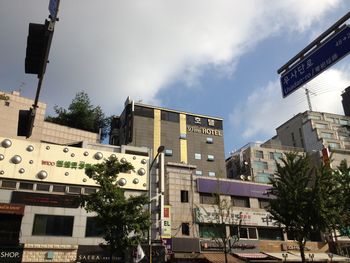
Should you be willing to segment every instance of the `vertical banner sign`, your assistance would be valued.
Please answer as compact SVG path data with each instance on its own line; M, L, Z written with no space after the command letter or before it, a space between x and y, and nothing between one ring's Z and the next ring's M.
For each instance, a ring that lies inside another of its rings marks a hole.
M167 205L164 205L164 219L162 223L163 224L162 229L161 237L164 238L171 238L171 206Z

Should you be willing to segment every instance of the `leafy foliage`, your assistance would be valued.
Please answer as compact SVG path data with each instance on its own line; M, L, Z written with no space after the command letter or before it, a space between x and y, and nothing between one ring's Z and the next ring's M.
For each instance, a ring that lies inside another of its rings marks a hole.
M343 160L334 174L336 178L338 185L338 189L339 193L337 203L338 208L339 206L341 216L340 221L338 221L339 224L338 229L340 230L340 234L343 235L348 236L350 237L350 206L350 168L347 163L346 160Z
M337 186L336 178L332 174L332 170L327 166L322 166L317 169L311 166L310 160L309 156L300 156L295 153L287 153L285 157L281 159L282 163L276 162L277 170L275 178L271 179L272 187L268 192L276 198L270 200L270 205L268 209L273 216L275 220L284 225L287 231L292 234L299 245L302 261L305 262L305 257L304 250L306 241L311 239L315 233L324 232L335 226L339 219L339 208L337 205L338 195L336 186Z
M88 94L82 91L82 92L77 93L75 97L67 109L65 109L56 105L54 108L55 112L58 116L56 117L49 116L44 120L54 123L84 130L97 133L101 130L101 141L107 136L109 127L110 125L111 117L106 117L102 110L100 106L95 107L92 105Z
M119 173L128 171L134 169L132 165L128 163L120 163L115 157L111 157L102 163L94 165L86 169L86 175L96 181L100 186L98 191L89 195L82 196L81 206L85 208L87 212L95 212L97 215L97 223L101 228L106 244L112 255L115 253L122 253L128 248L135 246L140 243L144 236L150 225L150 216L145 207L148 203L148 199L146 195L134 196L127 198L124 195L124 191L116 185Z

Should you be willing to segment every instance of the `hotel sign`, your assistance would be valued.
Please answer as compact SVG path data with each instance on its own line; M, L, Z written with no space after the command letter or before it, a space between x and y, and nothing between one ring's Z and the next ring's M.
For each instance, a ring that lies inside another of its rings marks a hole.
M203 134L208 135L220 136L222 137L223 135L221 130L214 129L202 127L192 126L187 126L187 131L190 132Z

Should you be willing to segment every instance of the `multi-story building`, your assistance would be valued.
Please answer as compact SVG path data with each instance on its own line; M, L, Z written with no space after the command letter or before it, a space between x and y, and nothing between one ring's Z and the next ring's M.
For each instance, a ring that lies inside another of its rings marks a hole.
M144 146L153 149L155 155L159 146L164 146L165 161L195 165L196 169L195 174L205 176L216 176L225 177L223 120L220 118L157 107L143 104L127 99L124 110L120 116L113 118L110 137L110 144L115 145L125 145Z
M342 103L344 111L344 113L346 116L350 116L350 86L348 87L344 90L344 91L341 96L342 96Z
M324 148L347 150L350 150L350 117L346 116L328 113L311 111L307 111L298 114L277 128L276 129L278 138L283 145L304 148L306 152L320 151Z
M31 141L38 141L58 144L63 145L72 145L84 141L94 143L99 143L99 134L81 130L45 121L46 104L42 102L39 102L36 114L32 136L30 138ZM17 133L19 114L19 110L28 110L34 104L34 100L20 96L20 92L13 91L12 93L0 92L0 121L3 125L0 125L0 135L6 137L16 138L20 139L25 137L18 137Z
M277 139L272 139L264 143L249 143L238 150L232 153L230 157L226 159L226 166L228 178L230 178L248 181L252 181L258 183L269 183L276 170L276 161L278 162L285 152L297 152L303 155L304 150L301 148L286 146L281 145Z
M108 256L98 246L103 240L95 225L94 213L88 213L79 206L80 195L95 192L99 186L91 179L86 176L84 168L90 165L101 162L106 158L113 155L123 162L130 162L136 170L119 174L118 186L124 189L126 196L132 195L147 194L149 187L149 149L145 148L128 146L101 146L97 144L85 144L85 148L64 146L5 137L0 137L0 262L79 262L83 263L94 262L108 262Z
M229 250L229 262L277 262L286 261L301 262L297 244L289 234L284 232L281 226L275 222L265 208L268 204L268 199L272 197L266 194L271 185L231 179L213 178L204 177L195 175L195 166L178 163L167 163L165 178L165 207L171 216L166 221L165 225L169 228L162 240L169 244L168 248L172 251L172 262L225 262L223 253L222 240L219 236L224 232L232 244ZM321 235L315 235L313 240L307 242L307 250L306 257L311 261L329 261L328 246L322 239ZM220 228L216 225L220 211L217 204L216 198L213 193L218 195L221 201L225 200L229 208L230 217L226 217L226 210L223 217L226 225ZM332 261L347 261L344 257L333 255ZM235 239L238 235L239 240Z

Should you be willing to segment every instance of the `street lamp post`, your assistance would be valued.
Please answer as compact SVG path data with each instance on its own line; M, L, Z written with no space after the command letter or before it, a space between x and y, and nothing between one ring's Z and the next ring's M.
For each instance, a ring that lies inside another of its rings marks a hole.
M328 257L330 258L330 263L332 263L332 260L334 255L332 253L328 253Z
M148 231L148 236L149 254L149 262L151 263L152 261L152 206L151 204L153 199L152 194L152 180L151 173L153 166L157 159L160 154L164 151L165 147L161 145L161 146L158 147L157 152L157 153L153 159L149 167L148 181L149 189L149 203L148 207L149 213L151 217L151 224Z
M288 257L288 254L286 253L282 253L283 259L284 257L284 262L286 262Z

